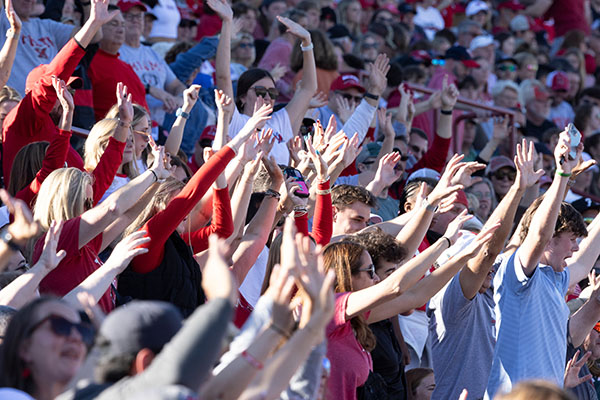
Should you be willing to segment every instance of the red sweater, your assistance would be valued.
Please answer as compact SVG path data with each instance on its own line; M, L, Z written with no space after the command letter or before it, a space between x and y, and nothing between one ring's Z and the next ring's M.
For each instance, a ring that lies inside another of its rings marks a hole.
M47 149L45 157L42 164L42 168L38 172L32 182L26 187L20 190L15 196L17 198L22 200L32 208L33 208L33 201L39 190L44 180L55 170L64 166L70 144L71 132L62 130L59 129L59 134L52 141Z
M3 125L3 166L5 185L9 184L10 174L14 158L20 149L30 143L40 141L46 141L51 142L58 134L58 129L49 115L57 100L57 96L51 81L51 76L55 75L66 82L74 71L85 52L72 38L47 66L45 75L37 82L13 110L7 115ZM80 156L72 147L68 148L67 162L69 166L83 168L83 162Z
M140 247L148 248L149 252L133 258L131 266L136 273L147 273L155 269L163 259L165 242L178 226L192 210L235 155L234 151L230 147L225 146L205 163L194 175L177 196L172 199L166 208L155 215L141 228L147 232L146 236L152 239Z
M314 221L313 230L311 235L317 244L324 246L330 242L332 236L333 226L333 211L331 198L331 194L329 193L325 195L317 195L315 207ZM309 235L308 228L308 214L303 215L295 218L296 227L298 231L306 236ZM327 190L331 187L329 181L318 184L318 190Z
M140 105L149 110L146 101L145 87L131 66L118 58L119 54L111 54L99 49L95 55L90 65L88 74L92 84L94 111L96 121L103 119L111 107L117 102L115 93L118 82L123 82L127 87L132 96L132 101Z
M211 234L215 233L222 238L228 238L233 232L234 226L228 187L222 189L213 189L213 209L211 225L190 233L185 233L182 237L187 244L192 246L194 253L198 253L208 249L208 239Z
M126 142L121 142L110 136L109 142L100 159L95 169L91 173L93 176L93 196L94 204L96 206L112 183L119 167L121 164Z

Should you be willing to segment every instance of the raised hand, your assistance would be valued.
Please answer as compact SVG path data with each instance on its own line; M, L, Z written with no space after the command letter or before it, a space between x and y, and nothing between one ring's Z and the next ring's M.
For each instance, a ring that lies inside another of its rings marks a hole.
M569 156L570 150L570 137L567 131L565 130L560 133L558 142L554 150L554 155L557 168L557 172L570 173L575 166L580 163L581 155L582 150L583 152L583 143L580 143L577 149L577 154L574 160L571 160Z
M577 386L593 378L591 374L589 374L579 378L580 371L592 354L589 350L582 358L578 360L580 352L580 350L577 350L573 358L569 360L566 366L564 376L564 388L572 388Z
M61 250L57 253L56 251L58 242L63 226L63 221L60 222L52 221L49 229L46 235L42 252L39 259L35 265L41 265L48 272L53 271L67 254L65 250Z
M448 75L445 75L443 79L443 85L441 93L441 108L444 110L448 110L453 109L459 96L459 92L457 88L454 84L448 84Z
M182 102L183 100L182 110L189 113L192 109L196 103L199 97L199 92L201 88L201 85L193 84L187 88L183 91L183 95ZM217 106L218 108L218 103Z
M232 305L236 304L237 298L237 285L234 277L225 258L225 254L227 254L227 245L224 239L219 238L217 234L213 234L209 237L208 258L204 266L202 273L202 286L207 298L210 300L221 298L228 299Z
M337 121L335 117L336 116L332 114L330 117L329 121L324 133L326 143L330 143L330 142L336 133L337 131Z
M207 0L208 5L223 21L227 21L231 22L233 18L233 13L232 9L227 0Z
M147 253L149 249L140 246L148 242L152 239L146 236L147 232L145 231L137 231L122 239L115 247L106 263L111 265L118 270L118 274L125 270L130 263L136 256Z
M271 181L271 188L276 191L280 189L281 186L284 182L284 177L280 167L278 165L273 157L268 158L267 156L262 158L263 165L266 169Z
M311 98L311 99L309 103L309 109L320 108L326 106L328 102L328 98L326 94L321 91ZM341 96L337 96L335 97L339 97Z
M367 69L369 76L368 92L377 96L381 96L385 90L387 86L387 78L386 76L390 68L389 62L389 58L385 54L381 53L377 57L374 62L367 65Z
M381 181L385 188L392 184L402 176L402 170L398 170L395 168L401 157L398 152L393 152L385 155L380 159L379 163L378 168L375 175L375 180Z
M237 152L241 145L255 132L259 125L263 125L271 118L270 113L271 115L273 109L270 104L262 104L254 113L248 120L244 126L239 132L227 145ZM258 104L258 98L257 101Z
M171 175L170 167L166 167L169 165L166 161L165 150L163 146L157 146L152 139L149 143L150 143L152 150L153 160L154 158L153 164L150 170L154 171L159 181L161 181L167 178Z
M508 136L508 118L494 118L494 124L493 131L492 140L498 144L502 143Z
M311 42L311 38L310 34L304 27L288 18L280 16L276 16L277 20L287 28L287 32L291 33L294 36L300 39L307 45Z
M295 168L297 168L301 161L299 155L300 151L303 151L302 142L302 138L299 136L295 136L286 143L290 157L290 165Z
M438 183L432 191L427 197L427 201L433 206L438 205L441 201L459 190L464 189L464 186L460 184L453 184L452 179L464 163L459 162L465 157L462 155L455 154L446 165L446 167Z
M288 214L297 206L302 206L306 207L308 202L308 198L301 198L294 193L301 188L296 182L294 177L289 177L284 180L286 181L280 186L280 191L281 197L279 203L278 211Z
M108 22L112 20L116 15L120 13L120 10L115 10L109 11L108 7L110 3L110 0L91 0L91 6L89 20L99 25L103 25Z
M328 165L320 154L318 154L312 144L312 141L310 137L305 140L309 156L317 172L317 176L320 181L324 182L328 180Z
M20 246L25 246L29 240L36 237L41 231L41 225L36 221L34 221L30 210L26 203L18 199L11 197L6 190L0 188L0 200L6 205L9 212L14 218L13 222L7 228L16 244Z
M534 159L535 151L533 142L529 142L527 146L527 141L523 139L522 143L516 145L516 154L514 160L517 170L517 176L515 182L519 188L524 189L534 185L541 177L544 173L544 169L535 170L535 163Z
M273 134L273 128L262 128L261 132L257 142L258 150L263 152L264 154L269 155L274 145L276 140Z
M468 162L466 163L461 163L460 167L456 173L451 179L451 185L461 185L466 188L477 183L483 179L480 177L474 177L471 175L475 172L486 168L485 164L474 162Z
M282 78L287 73L288 69L288 67L279 63L277 63L270 72L271 75L274 81L276 82Z
M494 224L484 229L461 251L461 255L465 255L471 257L473 257L480 252L483 246L491 240L495 232L501 225L501 221L499 221Z
M17 35L20 33L22 26L21 20L18 15L14 10L12 0L6 0L6 4L5 13L10 25L10 29L13 33Z
M572 169L571 173L572 175L570 179L572 180L576 179L577 176L588 169L597 164L596 160L592 159L587 161L582 161L584 160L580 159L576 166Z
M347 143L347 147L344 149L343 156L344 163L345 167L347 167L352 164L362 149L360 145L358 134L356 131Z
M124 122L128 123L132 122L134 114L134 110L132 102L132 97L131 93L128 93L128 88L121 82L117 83L116 94L119 113L119 119Z
M59 101L64 112L73 112L74 108L73 98L71 94L68 90L66 85L64 81L59 78L55 76L52 76L52 84L57 94Z
M472 217L472 215L467 215L467 210L465 209L452 221L449 224L443 236L448 238L453 245L460 236L460 230L466 221L470 220Z
M219 112L224 114L227 112L232 111L233 102L231 98L221 90L214 89L215 97L215 101L217 108ZM196 99L194 99L194 103L196 101L199 89L200 89L200 85L192 85L197 87L196 94Z
M345 124L348 120L355 110L357 105L353 101L352 106L348 100L340 96L335 96L334 101L336 104L337 111L337 115L342 123Z

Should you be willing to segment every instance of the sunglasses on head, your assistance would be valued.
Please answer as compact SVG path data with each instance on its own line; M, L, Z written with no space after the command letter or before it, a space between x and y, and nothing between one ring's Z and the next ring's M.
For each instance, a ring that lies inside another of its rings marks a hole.
M95 332L92 326L87 323L74 323L60 316L54 315L49 315L31 327L27 336L29 336L44 323L49 320L50 324L50 328L55 335L65 337L69 337L74 327L78 331L81 336L82 342L88 347L92 345L94 340Z
M503 179L507 178L510 180L514 181L516 177L516 172L512 171L498 171L494 173L494 177L499 180L503 180Z
M267 88L263 86L256 86L251 88L255 91L256 95L260 97L265 98L268 92L270 99L275 100L279 95L279 90L275 88Z
M368 266L369 267L359 269L358 271L361 272L367 272L369 275L370 279L374 279L375 275L375 268L373 264L372 264Z
M355 96L345 93L338 91L336 93L348 101L353 101L357 103L360 103L362 100L362 96Z

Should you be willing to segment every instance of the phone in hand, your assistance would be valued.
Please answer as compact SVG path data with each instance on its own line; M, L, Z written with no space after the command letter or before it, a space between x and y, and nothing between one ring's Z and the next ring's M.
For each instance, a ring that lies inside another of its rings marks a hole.
M303 176L302 176L301 172L294 168L290 167L286 167L284 170L284 174L286 178L292 177L294 179L294 183L300 188L293 193L297 196L301 198L305 198L309 197L309 191Z
M573 123L569 123L567 127L567 131L569 135L570 139L570 146L569 159L574 160L577 155L577 149L581 141L581 134L577 128L575 127Z

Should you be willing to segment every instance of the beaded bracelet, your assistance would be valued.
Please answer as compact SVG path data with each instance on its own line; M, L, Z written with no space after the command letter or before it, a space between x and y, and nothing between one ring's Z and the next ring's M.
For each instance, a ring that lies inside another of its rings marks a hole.
M242 351L241 355L247 362L260 371L263 367L263 363L254 357L246 351Z

